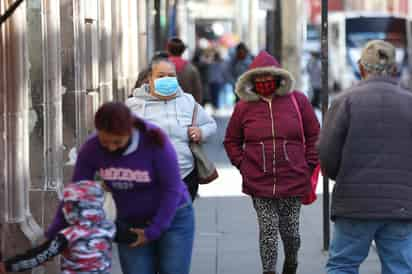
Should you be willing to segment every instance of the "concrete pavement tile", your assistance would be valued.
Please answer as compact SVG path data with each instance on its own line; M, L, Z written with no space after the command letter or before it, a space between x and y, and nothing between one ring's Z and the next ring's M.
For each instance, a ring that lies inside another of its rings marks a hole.
M252 252L255 253L259 253L258 237L256 233L248 233L240 234L229 233L225 234L222 234L222 236L218 238L218 246L219 252L225 253L229 254L233 252L234 253L240 252L241 253L248 253Z
M253 206L249 197L242 196L244 197L232 197L222 198L218 200L218 231L224 233L232 233L236 234L243 233L257 233L257 224L256 215Z
M217 233L217 207L216 198L200 198L195 200L194 205L195 210L196 226L196 233Z
M207 251L211 251L216 252L217 248L217 240L218 236L215 234L209 233L211 234L201 233L197 233L195 237L194 247L194 253L198 252L198 250Z
M195 243L193 253L192 265L191 269L191 273L216 273L217 267L217 240L216 236L210 235L205 236L203 235L196 235Z
M241 251L221 252L219 255L219 259L218 263L219 267L218 270L219 270L218 274L242 274L261 273L261 268L260 261L258 253L254 249L249 251Z

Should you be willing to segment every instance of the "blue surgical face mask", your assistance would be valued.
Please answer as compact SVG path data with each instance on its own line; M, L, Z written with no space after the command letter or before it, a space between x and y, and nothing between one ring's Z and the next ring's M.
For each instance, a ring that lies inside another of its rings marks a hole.
M162 96L171 96L176 94L178 90L179 86L178 81L176 77L163 77L154 80L154 85L155 93Z

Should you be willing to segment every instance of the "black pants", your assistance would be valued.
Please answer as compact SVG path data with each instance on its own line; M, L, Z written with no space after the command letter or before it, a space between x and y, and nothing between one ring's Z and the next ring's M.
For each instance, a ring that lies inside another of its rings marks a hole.
M191 173L186 176L183 180L187 186L189 192L192 200L193 202L197 196L199 186L198 181L196 167Z
M220 107L219 102L219 97L222 90L223 84L217 83L210 83L209 85L209 89L211 97L211 101L214 108L215 107L216 109Z
M314 88L313 91L313 96L311 102L311 103L314 108L319 108L320 110L321 106L321 89L319 88Z

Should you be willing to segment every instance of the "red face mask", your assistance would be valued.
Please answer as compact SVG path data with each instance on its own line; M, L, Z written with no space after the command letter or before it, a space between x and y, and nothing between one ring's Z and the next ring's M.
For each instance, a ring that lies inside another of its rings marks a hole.
M262 96L268 96L272 95L275 91L277 87L276 84L276 80L268 80L260 82L255 82L255 92Z

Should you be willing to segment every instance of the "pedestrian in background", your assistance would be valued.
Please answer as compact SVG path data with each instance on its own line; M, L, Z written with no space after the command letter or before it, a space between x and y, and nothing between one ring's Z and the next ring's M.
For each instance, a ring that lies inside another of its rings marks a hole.
M157 125L165 131L171 140L177 152L180 173L189 190L193 201L197 195L199 186L194 158L190 148L190 142L204 142L214 134L217 128L216 123L199 104L196 125L192 127L192 120L194 108L198 104L194 99L192 95L185 93L179 85L176 76L177 74L173 63L167 59L154 59L150 66L149 83L134 91L134 96L125 102L135 114Z
M247 71L253 60L253 56L250 53L245 43L241 42L236 46L234 56L232 56L231 65L232 66L229 66L231 77L232 75L232 83L236 83L240 76Z
M71 183L64 188L62 205L64 218L68 225L40 246L31 249L24 253L11 258L0 264L0 273L4 274L7 272L21 272L30 270L43 264L57 255L61 254L61 273L86 273L107 274L111 273L112 259L112 240L115 234L115 226L111 221L107 220L103 209L104 195L104 191L100 182L90 181L79 181L81 182Z
M313 107L320 109L321 103L321 90L322 86L321 79L321 63L320 56L319 52L311 52L311 56L309 60L306 68L308 73L311 87L312 94L311 103Z
M97 132L91 136L81 148L78 155L74 171L73 181L90 180L97 175L104 180L106 186L112 194L116 206L117 214L116 224L120 230L117 236L120 262L123 274L159 274L176 273L189 274L194 236L194 217L192 204L186 187L180 177L176 153L167 136L158 128L134 116L125 104L118 102L110 102L100 107L95 116L95 125ZM64 219L60 209L47 233L47 239L53 239L59 230L67 226Z
M412 153L412 115L411 111L412 101L412 94L399 86L399 80L393 77L396 73L396 49L389 42L374 40L366 44L361 53L359 64L362 80L333 101L322 130L319 145L320 160L324 172L336 182L333 193L331 215L335 227L326 268L328 274L358 273L360 264L366 259L373 239L382 265L382 274L412 274Z
M208 73L209 89L210 91L212 104L216 111L223 105L221 95L226 80L225 78L225 74L223 61L217 49L213 49L212 58L209 66Z
M169 55L169 60L174 63L177 76L179 84L185 92L191 94L200 105L203 101L203 97L202 86L200 76L198 71L196 67L189 62L183 59L182 56L185 50L186 50L186 46L181 39L174 37L176 38L172 38L168 41L167 48Z
M291 73L281 68L276 59L263 50L254 60L247 71L240 77L236 85L236 93L241 99L236 105L228 126L224 143L226 151L233 165L239 169L243 180L243 192L251 196L256 211L259 224L260 252L264 274L275 274L278 254L278 234L280 234L285 251L285 260L282 274L296 274L298 263L298 252L300 245L299 220L300 216L301 200L311 189L310 179L312 172L318 163L318 158L315 146L319 132L319 124L312 107L306 96L299 92L293 90L294 81Z
M201 81L202 87L203 96L202 97L202 106L204 106L209 103L211 103L211 97L208 84L209 83L208 78L208 74L210 62L210 56L209 58L210 48L204 44L209 42L201 43L200 41L205 41L201 39L200 38L199 44L203 46L204 47L199 47L195 49L192 60L193 65L198 69Z

